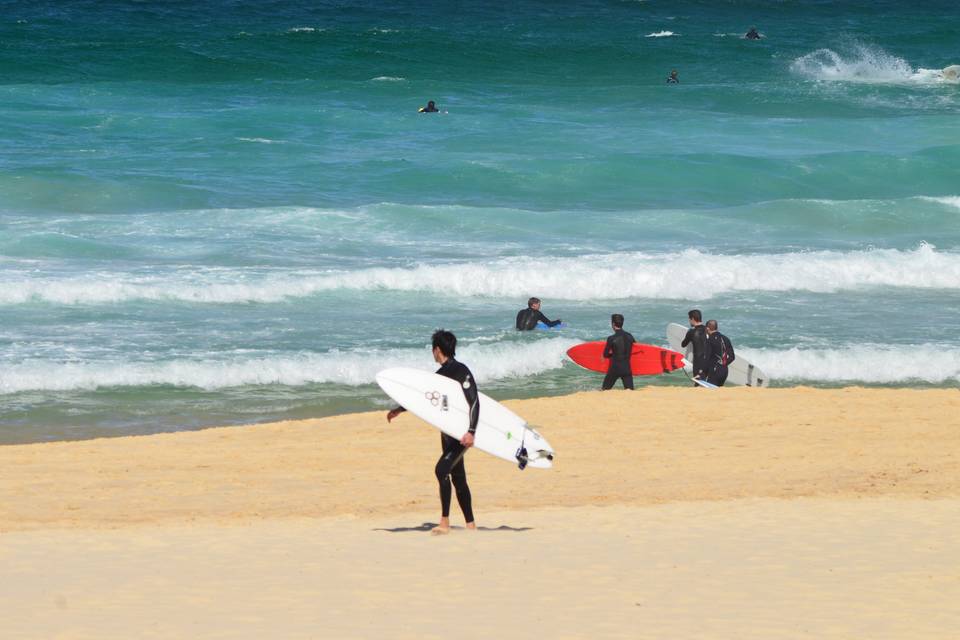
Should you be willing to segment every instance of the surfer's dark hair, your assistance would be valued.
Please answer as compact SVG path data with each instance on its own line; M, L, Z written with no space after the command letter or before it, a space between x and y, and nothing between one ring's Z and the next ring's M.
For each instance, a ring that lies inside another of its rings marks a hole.
M702 315L700 309L693 309L688 312L688 318L693 320L697 322L702 322Z
M432 336L432 346L439 349L443 355L449 358L455 356L457 340L456 336L451 332L441 328L434 332Z
M717 331L718 329L718 324L716 320L712 319L706 322L706 328L711 330L712 331Z
M532 308L533 305L541 302L540 298L532 297L528 299L528 308Z
M612 325L616 328L622 328L624 323L624 315L616 313L611 315L611 321Z

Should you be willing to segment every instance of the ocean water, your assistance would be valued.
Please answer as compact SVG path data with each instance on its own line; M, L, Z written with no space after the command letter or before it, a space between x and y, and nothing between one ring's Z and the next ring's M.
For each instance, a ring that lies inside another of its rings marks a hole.
M150 432L313 416L388 406L372 381L376 370L393 364L430 368L429 335L438 326L454 331L484 390L501 399L597 388L600 379L565 360L564 351L578 341L605 337L610 313L621 312L638 340L664 345L664 326L697 306L780 385L958 386L960 369L960 85L939 71L960 61L960 5L954 2L798 2L636 1L477 3L419 2L4 2L0 26L0 443ZM566 330L519 335L510 327L530 294L544 298L544 312L570 323ZM689 384L678 374L641 380L650 384ZM435 99L443 114L417 114L427 99ZM758 42L739 37L752 25L766 36ZM681 85L665 84L670 69L678 69Z

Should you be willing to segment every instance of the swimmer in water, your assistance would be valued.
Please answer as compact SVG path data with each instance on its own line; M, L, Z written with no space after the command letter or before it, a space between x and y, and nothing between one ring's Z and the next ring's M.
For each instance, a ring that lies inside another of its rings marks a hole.
M678 78L678 74L677 70L672 70L669 76L666 81L669 84L679 84L680 82Z
M744 37L746 39L757 40L762 38L761 34L757 31L756 27L751 27Z
M435 102L430 100L425 107L421 107L418 112L421 113L438 113L439 109L435 106Z

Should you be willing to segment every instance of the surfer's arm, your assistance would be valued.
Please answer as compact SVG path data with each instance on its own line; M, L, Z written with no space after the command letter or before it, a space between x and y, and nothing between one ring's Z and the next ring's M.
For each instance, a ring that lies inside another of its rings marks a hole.
M685 347L689 344L693 337L693 329L689 329L686 334L685 337L681 343L681 347Z
M727 361L728 365L732 363L736 358L733 346L731 341L727 340L726 345L728 349L728 353L729 357Z
M608 359L612 357L613 353L613 348L611 342L611 338L608 337L606 344L603 351L602 357Z

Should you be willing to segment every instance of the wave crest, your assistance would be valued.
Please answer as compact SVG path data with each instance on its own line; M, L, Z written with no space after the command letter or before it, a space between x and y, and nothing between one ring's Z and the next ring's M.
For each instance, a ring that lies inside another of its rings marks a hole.
M957 83L957 74L950 71L953 66L942 69L915 69L905 60L876 47L856 43L848 54L844 55L828 48L822 48L802 56L793 61L790 68L794 73L812 80L821 81L835 81L871 84L926 84Z
M13 272L0 280L0 305L40 302L63 305L116 303L133 300L174 301L208 304L271 303L338 290L422 292L449 296L526 297L532 292L555 299L584 300L635 298L703 299L730 292L799 290L821 293L876 287L960 290L960 253L939 251L925 243L914 250L878 249L846 252L824 251L750 255L719 255L690 250L670 254L618 253L553 259L544 268L530 269L529 257L503 258L486 262L421 265L409 268L376 268L345 272L319 272L287 271L280 274L261 274L235 269L210 269L198 272L142 276L104 272L75 277L39 277Z

